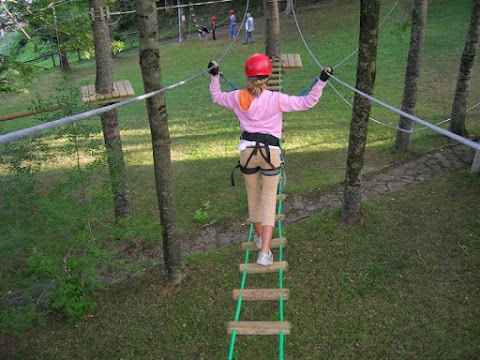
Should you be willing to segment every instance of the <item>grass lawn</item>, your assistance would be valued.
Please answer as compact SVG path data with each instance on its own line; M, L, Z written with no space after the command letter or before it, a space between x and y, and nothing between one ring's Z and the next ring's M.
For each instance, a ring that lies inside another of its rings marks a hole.
M229 298L240 279L235 267L242 257L238 246L187 257L188 277L178 289L163 284L161 267L146 271L143 253L161 247L148 120L143 101L118 109L134 211L133 219L125 229L115 225L107 170L102 154L102 136L98 117L61 130L78 134L93 130L91 137L58 136L56 130L42 136L43 143L24 141L1 147L0 178L0 299L17 294L14 304L35 303L44 296L42 287L49 282L45 265L61 268L63 259L76 257L102 269L113 265L120 272L131 268L137 276L100 293L99 309L78 326L67 325L63 317L56 313L44 328L36 328L18 338L0 338L6 345L0 349L10 357L21 359L103 358L156 359L214 359L226 357L229 342L222 325L233 318L235 303ZM285 286L290 288L293 296L286 306L286 317L295 326L286 343L287 358L304 359L337 358L473 358L478 352L478 200L478 179L465 174L456 174L415 186L366 204L363 224L347 228L337 221L338 210L285 229L290 242L286 258L292 265L285 277ZM212 104L208 90L208 75L166 92L170 128L175 196L181 243L194 242L204 224L195 220L196 210L206 210L210 224L227 225L247 218L245 193L239 175L236 188L229 187L229 172L237 164L239 127L231 112ZM307 112L285 114L284 144L288 173L288 196L318 194L343 180L352 109L329 87L317 107ZM459 63L470 18L471 0L436 0L431 2L416 115L435 124L449 118ZM297 10L302 32L312 52L323 65L337 65L357 48L359 1L344 0L324 2ZM409 37L407 1L400 1L380 29L375 96L394 106L400 107ZM163 84L172 85L204 70L209 60L221 57L231 42L226 32L215 41L193 38L182 44L169 44L160 46ZM427 130L414 133L412 153L402 155L391 153L396 130L370 122L364 173L375 172L396 162L402 162L446 143L446 139ZM75 66L66 84L58 72L48 71L31 85L29 95L0 94L0 115L23 110L40 97L53 99L66 93L67 84L81 87L95 82L95 63L86 61ZM285 74L284 87L287 94L299 94L321 70L305 49L291 16L281 15L281 52L301 54L305 69ZM255 44L241 46L242 33L219 66L229 80L241 88L244 84L243 61L250 53L264 51L264 19L256 18ZM114 80L130 80L137 95L144 93L136 51L122 53L114 60ZM276 337L264 339L239 338L238 357L268 359L275 353ZM355 83L356 55L335 68L335 75L351 84ZM9 173L10 160L22 157L21 166L42 164L32 178ZM28 118L0 123L1 134L41 123L39 119ZM374 104L371 116L392 127L397 126L398 116ZM476 105L480 96L479 62L473 70L468 107ZM273 307L257 304L245 309L245 317L271 318ZM467 128L471 134L480 134L480 106L467 113ZM116 262L121 251L139 243L140 253L121 263ZM382 20L389 12L396 1L382 1ZM348 101L353 102L353 93L332 82ZM72 145L79 144L79 167ZM248 286L271 279L261 276ZM34 146L33 157L24 150ZM64 116L57 112L50 120Z
M480 351L479 250L479 208L480 184L477 178L463 173L448 175L389 194L364 204L365 215L362 225L346 226L338 221L339 209L309 219L285 229L289 242L284 252L290 268L284 277L284 286L290 289L290 298L285 304L285 320L292 322L292 334L286 337L285 352L287 359L474 359ZM244 260L239 244L187 258L188 275L180 287L170 287L164 283L161 268L155 268L101 293L99 309L78 326L67 325L61 316L54 316L46 327L37 328L17 338L4 338L3 355L9 359L226 359L230 339L225 330L225 322L233 320L236 304L231 297L232 290L239 287L241 278L236 265ZM237 337L235 359L271 359L277 355L278 337ZM274 320L278 318L276 303L243 302L241 320ZM246 288L275 287L277 277L274 273L247 277Z

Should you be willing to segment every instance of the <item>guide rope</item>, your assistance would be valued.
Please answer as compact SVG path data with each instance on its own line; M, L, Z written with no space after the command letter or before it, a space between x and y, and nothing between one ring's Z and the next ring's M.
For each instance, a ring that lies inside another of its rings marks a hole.
M348 84L332 74L329 74L330 77L345 87L370 100L406 118L411 120L450 138L457 141L478 151L480 150L480 144L456 134L424 120L416 116L409 114L404 111L394 107L363 92ZM318 60L311 50L307 43L299 25L295 9L292 10L297 28L305 47L316 63L323 69L324 67ZM330 81L329 83L330 86L335 89ZM379 123L381 122L377 121L375 122Z

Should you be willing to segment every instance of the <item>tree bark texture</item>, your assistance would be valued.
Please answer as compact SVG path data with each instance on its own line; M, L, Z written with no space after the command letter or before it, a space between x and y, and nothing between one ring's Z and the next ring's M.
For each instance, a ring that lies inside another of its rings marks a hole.
M428 0L414 0L412 14L412 22L410 44L405 75L403 96L402 105L402 110L409 114L414 115L416 107L418 88L425 38L427 16ZM397 130L394 149L398 151L410 151L412 143L412 133L399 130ZM412 131L412 120L400 115L399 122L399 128L408 131Z
M287 0L287 4L285 9L284 11L284 15L291 15L293 12L295 8L294 0Z
M117 113L115 109L101 114L101 120L108 162L114 203L114 211L116 220L120 221L131 216L131 204L127 178ZM89 0L89 7L94 10L95 18L92 25L94 34L94 38L96 59L96 80L95 87L97 93L102 94L111 93L113 90L113 79L111 50L110 43L109 26L106 14L106 4L105 0Z
M146 104L149 118L153 151L154 168L158 203L162 228L165 270L167 281L172 282L179 282L184 276L184 270L181 249L178 236L176 213L173 188L170 146L170 141L165 97L163 92L146 99ZM137 5L137 12L140 34L140 62L142 73L145 93L149 93L162 88L160 57L158 45L158 23L156 11L156 5L154 0L138 0Z
M462 54L454 99L452 107L449 131L450 131L464 137L469 136L465 126L465 118L467 101L469 93L471 74L474 63L475 55L479 45L480 35L480 0L473 0L472 5L472 10L470 24L464 49Z
M265 38L265 51L267 55L271 58L280 58L280 25L279 14L278 1L264 0L264 10L266 15Z
M367 98L355 93L350 132L344 190L344 201L342 213L342 219L348 223L352 223L360 216L361 202L361 194L362 172L364 164L364 156L367 137L368 123L371 107L371 103ZM376 71L376 61L378 37L378 24L380 5L380 0L361 0L359 50L357 73L356 88L361 91L369 95L373 93Z
M68 61L68 57L66 51L62 49L60 49L60 58L61 70L63 71L67 71L67 72L71 70L71 67Z

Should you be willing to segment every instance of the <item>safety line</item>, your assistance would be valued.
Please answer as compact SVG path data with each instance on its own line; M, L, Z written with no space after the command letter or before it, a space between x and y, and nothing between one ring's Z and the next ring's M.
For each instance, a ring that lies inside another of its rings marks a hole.
M302 31L300 27L295 9L293 9L292 12L297 29L304 45L311 56L320 68L324 68L320 62L317 59L311 50L306 41ZM348 104L352 109L353 106L336 88L330 81L328 84L342 100ZM410 130L402 129L398 127L389 126L377 120L370 116L369 115L369 119L377 123L385 126L394 128L406 133L413 132ZM336 66L333 68L335 69L356 53L358 52L358 48L355 50ZM397 4L398 0L397 1L382 22L382 24L384 23L393 11Z
M452 139L457 141L478 151L480 150L480 144L465 138L461 136L437 126L426 121L416 116L409 114L402 110L396 108L361 91L341 80L332 74L328 74L331 78L335 80L342 85L362 96L402 116L420 124ZM324 68L320 62L318 61L306 42L297 20L296 13L294 9L292 11L297 27L297 28L306 48L312 57L316 62L322 69ZM331 83L328 84L332 85Z
M24 137L33 135L37 133L65 125L77 121L86 119L135 102L146 99L168 90L175 88L199 77L210 70L206 69L191 77L171 85L152 92L135 97L99 108L46 123L8 133L4 135L0 135L0 145L10 141L16 140ZM223 54L218 61L219 62L225 57L233 45L238 36L238 32L237 35ZM251 0L247 0L246 8L244 17L238 31L240 31L245 21L250 1ZM234 0L226 0L222 1L214 1L202 3L203 4L207 4L219 2L232 1ZM186 4L181 7L191 6Z
M390 10L387 14L382 21L379 26L380 29L382 26L389 17L398 4L399 2L399 0L397 0ZM358 52L359 48L357 46L356 50L355 50L343 60L341 62L334 66L334 69L338 68L340 66L344 63L355 54Z
M476 151L480 151L480 144L449 131L428 122L416 116L409 114L402 110L396 108L363 92L348 84L333 75L329 76L344 86L364 97L404 117L421 124L446 136L476 150Z
M234 37L233 38L230 44L225 51L223 55L219 58L217 62L220 63L234 45L244 24L246 19L246 15L248 11L250 3L250 0L247 0L246 4L243 18L241 23L236 32L236 36Z
M199 77L208 71L208 68L191 77L171 85L146 94L141 95L119 102L78 114L59 119L54 121L15 131L9 133L4 135L0 135L0 144L19 139L24 137L33 135L40 132L51 129L77 121L86 119L132 103L149 98L187 83Z

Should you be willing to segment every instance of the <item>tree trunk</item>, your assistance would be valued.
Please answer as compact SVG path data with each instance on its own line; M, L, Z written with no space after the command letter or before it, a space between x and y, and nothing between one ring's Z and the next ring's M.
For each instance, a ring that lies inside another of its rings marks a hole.
M180 282L184 276L184 270L181 249L178 236L175 204L173 190L171 157L170 152L170 140L165 97L163 92L147 99L146 102L150 125L158 204L163 232L163 240L164 258L166 277L169 282ZM158 21L156 13L154 0L138 0L137 5L137 12L140 35L140 62L142 73L145 93L149 93L162 88L160 57L158 45Z
M371 102L366 98L356 93L355 96L350 131L344 191L344 201L342 215L342 219L348 223L352 223L360 216L361 200L361 189L362 173L364 162L364 156L367 137L368 121L371 108ZM378 35L378 25L380 5L380 0L361 0L360 19L360 28L359 49L356 88L366 94L371 95L373 91L376 73L376 62Z
M108 161L114 204L115 217L118 222L131 216L131 206L121 139L120 134L117 113L115 109L101 114L101 120ZM94 38L96 59L96 82L95 87L97 93L102 94L111 93L113 89L113 79L111 49L110 44L109 27L106 15L106 4L105 0L89 0L89 5L95 12L95 19L93 23Z
M287 0L287 4L285 9L284 11L284 15L291 15L295 9L294 0Z
M67 71L67 72L71 70L71 68L69 64L67 54L65 50L61 49L60 50L60 55L59 53L61 68L62 71Z
M479 45L480 33L480 0L473 0L470 24L465 45L461 59L459 72L454 99L452 107L449 130L454 133L465 137L469 135L465 127L465 120L466 106L469 90L472 70L474 63L475 55Z
M271 58L280 58L280 27L279 16L278 1L264 0L264 9L266 17L265 36L265 44L266 54Z
M412 14L412 22L410 46L408 55L407 66L405 73L404 87L402 105L402 110L411 115L415 115L417 96L418 84L420 73L425 38L427 14L428 0L414 0ZM399 128L404 130L397 130L394 149L398 151L410 151L412 142L412 120L402 116L399 117Z

